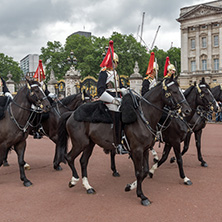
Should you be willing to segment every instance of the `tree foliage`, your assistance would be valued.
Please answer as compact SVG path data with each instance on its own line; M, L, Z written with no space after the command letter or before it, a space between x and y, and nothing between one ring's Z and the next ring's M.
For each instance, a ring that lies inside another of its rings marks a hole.
M51 42L49 41L46 46L41 48L41 52L40 59L42 59L46 76L46 81L49 81L51 70L53 70L57 79L58 80L63 79L70 66L67 62L67 58L70 56L70 52L73 51L74 55L77 59L76 69L80 71L82 78L83 78L89 75L97 78L101 68L100 65L103 59L103 53L105 53L106 46L108 46L111 39L114 43L114 51L119 55L119 65L117 69L119 74L129 76L134 73L135 62L137 61L140 69L140 74L144 77L147 70L151 51L147 51L145 46L141 45L141 43L137 42L133 35L124 35L114 31L110 38L90 36L89 38L81 35L72 35L67 38L64 46L58 41ZM171 63L175 65L178 73L180 73L180 48L173 47L166 51L159 49L155 46L153 50L159 66L158 78L163 78L164 67L166 58L168 55ZM9 71L13 74L13 80L17 82L21 79L22 73L21 69L19 67L17 62L14 62L12 58L4 55L5 54L0 54L0 73L5 79Z
M21 80L23 72L22 71L20 68L18 63L14 61L13 62L13 58L3 54L4 53L0 53L0 76L4 78L6 80L8 79L7 76L10 72L12 75L12 79L16 82L18 83Z

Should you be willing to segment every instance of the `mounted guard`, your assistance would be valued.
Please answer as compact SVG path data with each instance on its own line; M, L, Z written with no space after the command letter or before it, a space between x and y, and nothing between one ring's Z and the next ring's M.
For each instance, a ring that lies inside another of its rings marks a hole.
M151 52L151 54L147 70L146 75L147 75L144 79L142 85L141 95L143 96L145 93L155 86L157 82L156 81L156 77L158 73L159 67L157 63L157 61L155 61L155 56L154 52Z
M166 57L166 59L164 69L164 78L167 78L172 76L170 75L174 75L175 78L176 69L174 65L170 63L169 57Z
M104 59L100 65L102 68L99 74L99 77L97 85L97 90L98 100L104 101L106 105L110 111L113 121L113 128L114 144L116 148L116 152L119 154L127 154L128 152L123 146L121 143L122 137L122 132L121 113L119 109L121 104L122 96L126 94L127 93L127 89L123 88L119 77L116 71L119 61L118 55L114 52L113 42L112 39L109 43L109 48L106 55Z

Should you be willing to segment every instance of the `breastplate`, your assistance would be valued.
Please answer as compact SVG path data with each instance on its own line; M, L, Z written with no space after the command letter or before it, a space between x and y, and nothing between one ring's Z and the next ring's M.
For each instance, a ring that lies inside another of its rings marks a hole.
M116 71L107 71L107 76L108 74L106 84L108 89L115 88L115 84L117 84L117 88L119 88L119 77ZM115 80L116 77L116 82Z

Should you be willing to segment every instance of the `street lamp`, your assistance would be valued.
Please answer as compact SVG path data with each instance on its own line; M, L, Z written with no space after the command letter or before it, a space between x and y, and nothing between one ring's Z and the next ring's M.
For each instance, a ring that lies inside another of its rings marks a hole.
M67 59L68 64L76 66L75 65L77 64L77 60L75 56L74 57L74 53L72 50L70 53L70 57L69 55Z

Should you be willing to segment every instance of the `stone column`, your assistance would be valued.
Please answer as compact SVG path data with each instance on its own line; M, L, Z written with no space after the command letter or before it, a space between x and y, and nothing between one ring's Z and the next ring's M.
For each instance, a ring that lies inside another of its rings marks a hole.
M77 85L78 86L80 81L81 75L79 71L75 69L76 68L72 65L65 75L65 85L66 91L65 89L66 95L67 96L78 93L78 89Z
M9 70L8 76L7 74L8 80L6 82L8 88L11 94L15 93L15 84L13 80L11 79L12 77L12 75Z
M183 73L187 73L189 69L188 66L189 68L188 59L188 50L189 44L188 40L189 42L188 35L188 27L181 27L181 72Z
M130 88L134 90L138 93L141 94L141 91L143 78L139 72L138 62L136 61L135 63L134 72L135 73L131 74L129 79L130 83Z
M55 78L54 72L55 71L51 70L50 77L50 79L48 83L48 88L49 92L53 93L53 94L57 93L55 91L55 86L57 83L56 79Z
M212 33L211 24L207 24L208 32L207 41L208 39L207 44L207 71L208 69L211 73L212 69L212 40L211 35Z
M200 31L199 33L200 28L199 26L195 26L196 32L196 59L195 57L196 65L196 69L195 73L197 70L201 70L200 63Z

